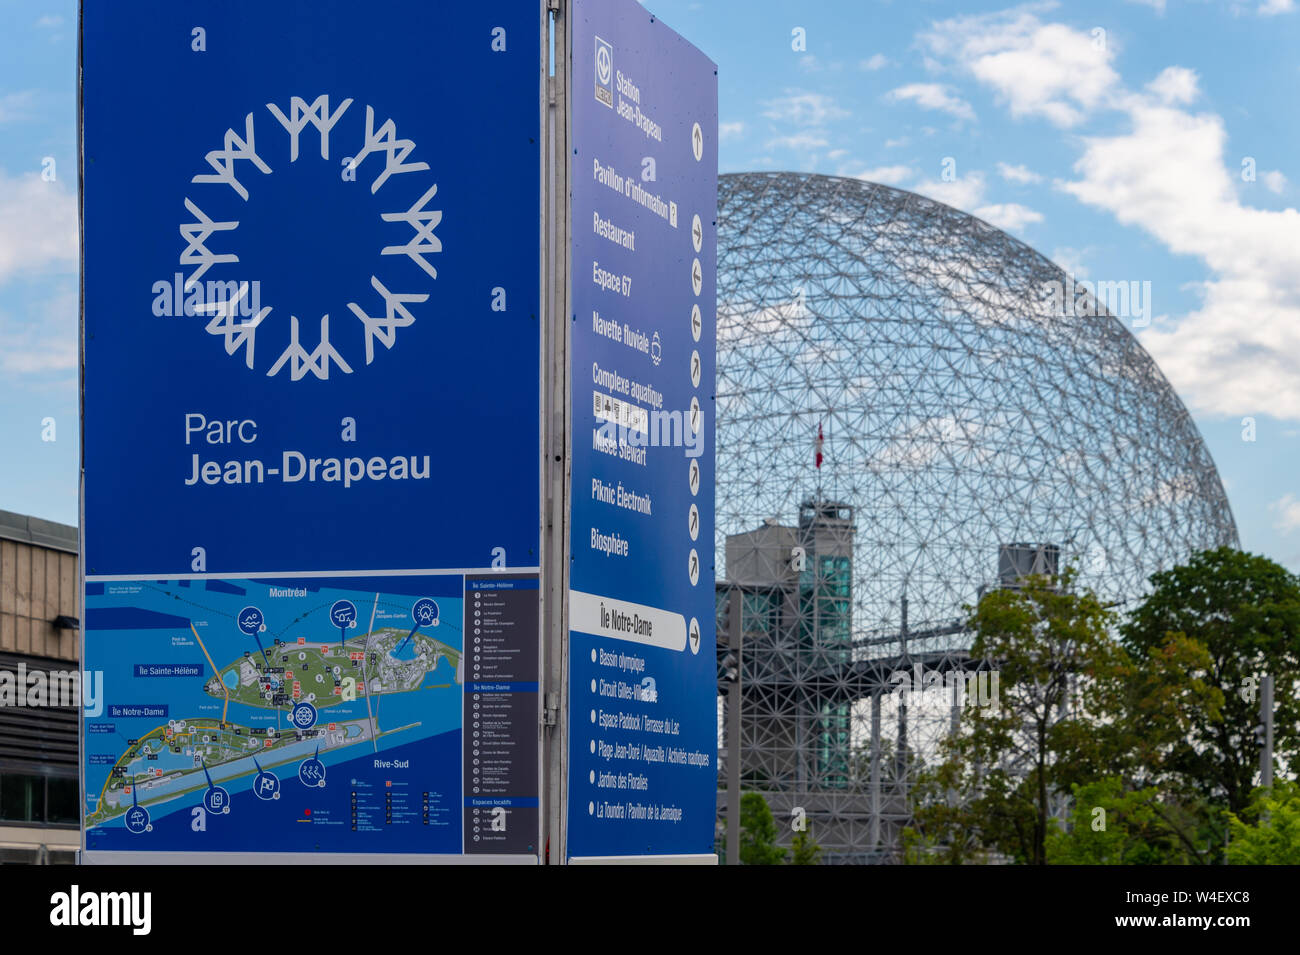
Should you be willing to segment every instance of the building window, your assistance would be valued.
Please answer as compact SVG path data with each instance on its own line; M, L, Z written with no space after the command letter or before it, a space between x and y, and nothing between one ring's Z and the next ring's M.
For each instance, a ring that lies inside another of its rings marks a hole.
M0 771L0 821L38 825L79 825L79 785L75 776L48 776Z
M47 823L55 825L80 825L79 784L77 777L47 777Z

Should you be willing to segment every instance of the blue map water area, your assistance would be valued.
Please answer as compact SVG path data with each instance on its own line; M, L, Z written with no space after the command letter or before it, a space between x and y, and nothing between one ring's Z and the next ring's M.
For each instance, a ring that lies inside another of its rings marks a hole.
M461 852L460 777L461 732L457 730L395 746L384 754L384 761L411 761L408 769L375 769L374 754L367 745L348 751L354 755L328 768L325 788L306 787L287 766L274 770L280 781L280 799L261 800L251 791L255 773L222 784L230 794L230 812L221 814L206 813L204 831L194 831L195 808L203 802L201 790L150 809L152 830L135 835L126 829L121 818L87 831L87 850L367 852L454 853ZM414 816L393 825L384 825L385 792L396 792ZM354 789L373 822L369 830L352 830L351 800ZM422 819L423 793L429 792L430 822L426 826Z
M427 596L439 598L461 596L461 577L457 575L434 576L412 575L337 577L323 578L256 578L246 582L255 590L257 586L306 590L308 595L318 595L336 590L359 591L372 594L377 591L394 596L409 596L417 598ZM206 581L209 587L214 581Z
M416 722L440 726L460 722L463 702L461 694L429 689L447 684L459 687L454 681L455 669L444 656L433 671L426 674L420 690L406 693L381 695L371 700L381 731ZM379 747L384 750L388 737L380 737ZM392 739L399 744L403 733ZM365 703L358 701L364 711Z

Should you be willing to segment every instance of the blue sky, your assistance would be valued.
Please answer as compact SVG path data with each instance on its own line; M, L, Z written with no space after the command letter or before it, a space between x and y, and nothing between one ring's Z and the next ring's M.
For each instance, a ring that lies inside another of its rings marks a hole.
M1300 5L1294 0L1159 0L1019 5L848 0L650 0L648 7L719 62L722 170L791 169L860 177L928 194L1007 229L1082 279L1150 281L1153 320L1135 331L1193 413L1223 477L1245 547L1300 569L1300 378L1294 367L1300 348L1300 130L1294 106L1300 82ZM67 0L0 0L0 461L0 507L75 524L77 459L75 99L76 4ZM1254 441L1243 440L1244 418L1254 419Z

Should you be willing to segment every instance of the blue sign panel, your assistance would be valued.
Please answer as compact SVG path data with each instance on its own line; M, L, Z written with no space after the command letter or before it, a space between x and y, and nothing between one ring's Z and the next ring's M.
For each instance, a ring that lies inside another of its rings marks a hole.
M87 2L84 10L85 448L85 562L88 574L232 573L332 569L526 567L538 565L539 216L540 4L534 0L475 5L396 0L282 0L275 2L140 0L132 3Z
M705 854L713 851L716 789L716 687L713 546L717 75L714 63L632 0L584 0L573 5L571 94L572 458L568 856Z
M139 850L537 854L540 148L542 6L538 0L506 0L488 6L403 0L145 1L86 0L83 13L84 281L84 667L101 675L107 696L103 710L83 717L86 850Z

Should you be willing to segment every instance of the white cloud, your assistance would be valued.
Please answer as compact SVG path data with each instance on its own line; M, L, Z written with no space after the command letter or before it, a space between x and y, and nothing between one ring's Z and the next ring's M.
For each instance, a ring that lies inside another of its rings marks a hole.
M860 61L859 66L861 70L870 72L879 70L889 65L891 61L883 53L877 53L867 59Z
M1005 180L1020 184L1029 184L1041 182L1043 177L1029 169L1024 164L1012 165L998 161L997 166L999 173Z
M75 271L78 252L78 235L76 197L60 180L45 182L35 173L10 179L0 170L0 284L18 274L48 271Z
M1044 24L1032 13L1033 8L1019 8L998 13L964 16L939 22L919 38L935 56L955 61L957 66L994 90L1008 104L1013 117L1040 116L1061 127L1076 126L1092 110L1105 103L1120 79L1109 63L1113 55L1109 43L1099 42L1089 33L1058 24Z
M1265 0L1259 6L1257 11L1260 16L1270 16L1292 12L1296 9L1294 0Z
M826 147L830 144L821 132L810 130L804 130L785 136L774 137L764 144L764 149L786 149L807 151Z
M57 27L63 24L64 18L60 15L45 15L36 20L34 25L39 28L52 28Z
M1269 504L1269 509L1279 514L1279 520L1276 526L1283 534L1288 534L1300 527L1300 501L1292 493L1286 493L1279 499Z
M735 121L733 122L723 122L719 123L719 140L725 141L742 136L744 132L745 126L744 121Z
M1020 230L1026 225L1044 220L1042 214L1025 206L1014 203L985 203L986 179L981 171L973 171L952 181L938 180L925 180L910 188L916 192L983 219L998 228L1006 230Z
M1043 217L1041 213L1016 203L983 205L975 209L975 215L1003 230L1019 231L1029 224L1042 221Z
M1179 392L1197 409L1223 415L1266 412L1282 418L1300 419L1300 378L1295 371L1295 356L1300 353L1300 215L1294 208L1276 212L1243 206L1223 154L1227 137L1221 118L1213 114L1193 114L1132 95L1126 104L1132 130L1115 136L1085 138L1085 151L1074 167L1079 179L1061 186L1084 203L1112 212L1118 222L1146 230L1176 254L1200 257L1213 275L1199 285L1200 307L1175 322L1157 322L1140 337Z
M1199 95L1197 73L1184 67L1171 66L1166 68L1152 81L1147 85L1147 89L1166 105L1189 104Z
M885 148L896 148L908 145L910 138L905 136L897 139L887 139L884 144Z
M849 152L845 149L835 149L827 152L827 157L832 160L838 160L843 158Z
M913 187L913 191L963 211L972 212L982 201L985 190L985 179L981 172L973 172L951 181L939 180L925 180Z
M1180 66L1163 70L1143 91L1127 89L1112 68L1113 43L1094 47L1088 34L1063 25L1041 23L1032 7L996 14L959 18L938 23L922 39L932 53L965 70L1004 99L1012 116L1039 117L1061 127L1071 127L1104 110L1127 120L1120 132L1071 139L1082 145L1073 180L1056 185L1083 203L1111 214L1118 223L1146 231L1176 255L1199 258L1208 276L1193 287L1200 302L1182 316L1159 315L1139 336L1180 395L1197 411L1226 416L1264 413L1300 421L1300 376L1295 373L1295 356L1300 355L1300 211L1256 209L1241 203L1236 165L1225 162L1227 135L1221 116L1188 109L1198 95L1196 74ZM951 203L979 214L979 192L968 185L966 196L950 183ZM1265 188L1285 187L1285 178L1264 176Z
M925 109L944 111L962 120L975 120L975 113L969 103L951 94L945 85L930 83L913 83L894 89L887 94L887 98L894 102L910 101Z
M1287 183L1287 177L1280 171L1274 170L1263 173L1262 180L1267 188L1275 194L1280 194L1285 190Z
M0 311L0 371L9 374L34 374L75 371L78 366L78 331L79 297L76 288L68 287L60 290L35 310L17 319Z
M849 113L837 106L832 98L824 94L791 90L787 90L786 95L766 102L764 116L773 120L807 126L819 126L830 120L845 118Z
M890 165L862 170L856 173L849 173L854 177L862 180L889 185L896 185L912 177L912 171L907 165Z
M0 96L0 123L15 121L28 118L35 100L35 90L26 90Z
M1051 259L1068 274L1073 276L1077 279L1087 279L1090 273L1088 269L1083 263L1086 256L1092 253L1092 248L1078 249L1067 247L1058 247L1051 253Z

